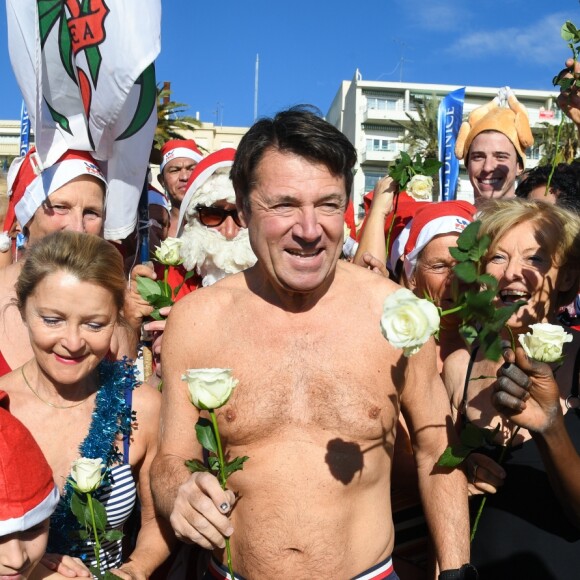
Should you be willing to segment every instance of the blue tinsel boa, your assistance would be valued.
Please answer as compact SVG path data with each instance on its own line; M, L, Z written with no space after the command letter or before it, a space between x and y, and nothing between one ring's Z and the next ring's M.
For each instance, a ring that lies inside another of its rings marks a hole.
M135 366L127 359L122 361L102 361L98 367L100 387L97 393L89 432L79 448L80 457L95 459L101 457L108 470L114 465L122 462L122 456L115 443L116 435L130 436L132 422L134 418L130 407L126 402L126 393L136 387ZM83 543L78 536L80 525L70 509L70 499L73 493L72 487L67 479L62 498L51 518L47 552L80 557L80 549ZM108 483L105 475L104 484Z

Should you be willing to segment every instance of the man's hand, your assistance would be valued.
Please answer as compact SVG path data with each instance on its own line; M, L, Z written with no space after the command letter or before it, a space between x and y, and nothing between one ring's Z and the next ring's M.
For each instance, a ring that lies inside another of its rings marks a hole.
M487 493L495 494L499 486L503 485L506 474L504 469L495 461L486 455L479 453L471 453L467 459L467 464L468 494L471 496Z
M66 555L51 553L45 553L41 561L44 566L50 570L58 573L68 578L87 577L89 578L93 576L88 569L79 558L73 557Z
M125 303L123 313L125 319L134 331L140 331L143 320L153 312L154 308L138 293L136 280L138 276L145 277L155 280L157 277L151 263L136 265L132 270L128 289L125 294Z
M389 278L389 274L385 265L381 261L370 254L370 252L365 252L362 257L363 266L378 274L382 275L387 278Z
M235 501L235 494L229 490L222 490L217 478L209 473L198 472L192 474L190 478L179 488L170 518L170 522L178 539L187 542L193 542L206 549L225 548L225 537L229 537L234 531L227 515L230 511Z
M570 89L561 92L557 99L557 103L560 108L577 126L580 131L580 96L576 87L571 87ZM566 68L559 74L563 75L566 70L570 71L564 75L564 78L572 78L572 67L575 67L574 72L579 75L580 71L580 63L576 62L571 58L566 61Z
M492 398L494 404L499 411L508 416L513 423L519 426L538 433L543 433L551 428L558 418L562 416L559 397L559 390L550 367L546 364L538 362L528 358L521 347L517 347L515 354L510 348L504 351L505 364L500 367L497 374L498 378L494 388L495 392Z

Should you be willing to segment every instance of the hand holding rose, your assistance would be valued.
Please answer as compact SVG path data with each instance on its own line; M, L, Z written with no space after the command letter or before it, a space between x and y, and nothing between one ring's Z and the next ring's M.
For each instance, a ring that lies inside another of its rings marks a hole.
M563 420L559 389L552 372L547 364L535 361L526 357L523 348L517 348L515 353L509 348L503 353L507 364L500 366L492 400L494 404L499 411L508 416L512 422L516 425L537 433L544 433L550 429L558 422Z

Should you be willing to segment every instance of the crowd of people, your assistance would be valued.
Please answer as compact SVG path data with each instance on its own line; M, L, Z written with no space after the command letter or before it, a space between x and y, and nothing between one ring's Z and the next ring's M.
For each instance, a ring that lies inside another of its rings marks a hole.
M507 107L495 100L473 111L458 132L456 154L465 164L474 192L474 201L418 201L386 175L365 199L365 220L345 243L345 218L358 153L346 137L308 106L295 107L255 122L236 148L204 153L192 138L168 141L160 151L159 189L147 184L148 216L127 240L105 241L102 230L109 186L90 152L70 151L50 167L41 171L34 148L12 166L4 231L25 237L24 248L6 248L0 275L0 579L97 577L103 571L123 579L229 579L255 579L286 578L429 579L576 578L575 562L580 544L580 336L575 329L580 293L580 174L576 163L525 170L525 151L534 142L526 112L510 90L503 92ZM385 301L400 289L433 303L441 311L454 310L459 294L471 284L455 275L459 236L477 220L479 240L489 242L478 266L498 287L492 306L519 305L498 333L504 338L502 360L488 360L477 339L465 343L459 314L443 315L436 335L409 357L382 336L379 322ZM199 420L209 420L208 408L193 406L184 375L188 369L228 369L238 383L226 404L215 410L226 457L247 456L247 462L224 483L210 469L215 463L199 442ZM102 463L91 497L103 506L102 538L88 528L79 503L75 464L82 459ZM537 362L519 345L535 325L550 324L567 333L561 358L552 364ZM487 430L486 440L455 467L440 465L439 458L474 428ZM139 288L145 278L179 291L158 310ZM564 111L580 126L580 99L568 90L559 101ZM142 232L149 232L150 260L139 260ZM153 370L148 374L140 362L143 348L153 351ZM194 458L207 467L192 473L186 463ZM169 262L160 258L165 244L176 253Z

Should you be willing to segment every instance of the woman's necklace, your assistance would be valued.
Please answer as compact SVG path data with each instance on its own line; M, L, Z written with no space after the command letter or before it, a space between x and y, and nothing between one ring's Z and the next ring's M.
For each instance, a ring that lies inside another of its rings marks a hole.
M39 400L45 404L51 407L58 409L68 409L79 406L88 400L89 396L81 401L80 402L65 406L57 405L48 401L41 397L39 393L33 389L26 377L24 370L24 364L21 368L21 373L23 378L26 385Z

